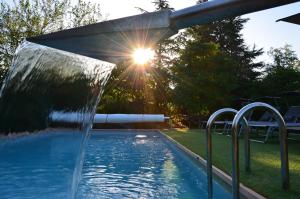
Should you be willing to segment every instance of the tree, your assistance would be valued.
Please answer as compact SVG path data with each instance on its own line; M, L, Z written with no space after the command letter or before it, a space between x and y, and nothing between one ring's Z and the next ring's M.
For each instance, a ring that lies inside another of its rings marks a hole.
M169 0L154 0L152 3L154 4L155 8L157 11L166 10L173 10L175 9L171 7L168 1Z
M100 4L96 4L82 0L78 0L77 4L76 4L73 6L71 8L69 12L70 16L69 15L71 23L70 22L69 27L77 27L92 24L100 21L102 18L100 6Z
M185 49L181 50L179 58L172 68L173 72L173 77L174 89L173 91L175 104L177 105L183 114L187 114L190 118L195 116L198 117L207 117L212 111L222 107L228 106L231 102L232 98L232 93L237 85L237 80L233 74L236 69L235 61L227 55L222 52L217 44L211 42L209 43L203 43L197 40L192 40L187 42Z
M154 90L155 99L157 106L163 113L168 114L172 111L172 106L173 108L171 97L171 88L170 90L171 78L170 69L173 60L174 46L176 46L174 39L168 38L160 42L157 46L156 53L156 57L154 61L153 67L153 72L156 72L152 76L153 82L157 89ZM170 5L168 0L154 0L153 3L155 7L156 11L170 10L171 11L175 9Z
M131 62L125 62L119 65L113 70L112 75L106 87L101 103L98 108L98 112L107 113L160 113L169 114L171 105L170 78L170 74L169 70L170 62L169 52L168 48L173 41L167 39L158 44L156 51L156 56L152 63L141 66L139 66ZM157 11L168 9L172 9L169 5L168 1L164 0L154 0L154 4ZM137 8L143 12L146 10L139 8Z
M1 94L0 105L1 118L0 119L0 132L23 131L32 131L48 127L48 116L53 110L58 111L62 110L71 111L78 111L83 107L95 103L96 96L99 91L100 83L96 85L92 84L99 81L99 78L84 74L80 74L70 70L66 75L62 75L63 72L59 69L64 63L57 62L48 67L41 69L38 66L28 70L30 63L23 67L22 62L18 61L16 64L22 65L10 79ZM1 24L0 35L0 81L4 78L11 63L16 49L23 39L67 28L75 27L95 22L101 19L98 4L85 3L83 0L79 0L74 6L69 0L19 0L14 2L13 6L3 2L0 5L0 20ZM31 73L23 76L26 71ZM46 56L50 55L55 56L53 52ZM66 62L67 55L63 59ZM32 60L31 56L26 57ZM27 53L23 48L23 53ZM34 57L35 54L29 53ZM58 60L59 56L54 58ZM67 97L71 97L69 101ZM51 52L49 50L44 52Z
M169 66L172 59L170 56L172 49L172 45L174 44L174 40L172 39L165 39L157 45L156 54L156 59L155 61L157 66L160 67L165 66ZM155 7L156 11L171 10L175 10L168 4L170 3L166 0L154 0L153 3Z
M0 8L0 60L1 58L0 67L0 84L5 76L9 67L10 67L13 56L16 49L23 39L63 29L85 25L101 20L100 8L98 4L87 3L82 0L78 0L77 4L73 5L71 4L70 0L19 0L14 2L13 6L1 1Z
M119 64L115 67L107 84L102 98L97 111L103 113L134 113L138 114L163 113L168 114L170 98L170 92L166 92L165 87L167 83L163 81L169 81L168 73L159 67L156 67L151 64L140 65L130 62L126 62Z
M246 45L241 32L247 20L236 16L236 18L230 18L214 22L206 25L196 26L189 28L176 37L176 41L179 51L179 57L173 61L172 71L174 88L173 93L176 105L180 108L181 112L190 116L206 117L214 111L220 108L227 106L231 107L236 99L242 97L249 97L254 89L258 81L261 74L257 70L264 66L262 62L255 62L256 57L264 52L260 49L256 49L255 46L251 49ZM202 3L206 1L200 1L197 3Z
M281 48L272 48L268 54L272 57L272 62L267 65L266 74L262 81L262 91L264 95L272 95L272 96L280 94L283 92L299 90L300 86L300 61L290 45L287 45Z
M221 51L225 53L231 57L236 60L237 67L236 68L235 74L239 80L239 85L236 89L235 93L236 97L251 97L249 94L249 90L254 89L252 87L256 85L256 81L257 82L261 76L260 70L264 67L264 63L255 61L257 57L263 54L263 49L257 49L255 45L251 48L245 44L245 41L241 32L243 29L245 23L249 20L239 17L234 17L216 21L206 25L196 26L187 30L185 37L190 37L196 40L204 42L213 42L219 45ZM198 1L201 3L205 1Z
M290 45L285 45L284 47L278 48L271 48L268 54L272 59L273 63L269 64L267 68L267 70L271 70L271 71L278 68L284 68L299 69L300 65L300 63L295 51L292 50L292 46Z

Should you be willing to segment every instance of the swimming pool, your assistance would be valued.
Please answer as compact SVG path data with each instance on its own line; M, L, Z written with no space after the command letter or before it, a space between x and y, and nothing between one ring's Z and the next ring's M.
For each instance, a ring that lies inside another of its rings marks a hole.
M82 176L76 194L76 198L170 198L207 198L206 173L182 151L158 132L140 132L126 131L102 132L93 131L86 147ZM0 198L69 198L72 176L80 139L77 132L57 132L55 133L46 133L13 139L1 139L0 146ZM214 198L231 198L231 193L215 180L214 185Z

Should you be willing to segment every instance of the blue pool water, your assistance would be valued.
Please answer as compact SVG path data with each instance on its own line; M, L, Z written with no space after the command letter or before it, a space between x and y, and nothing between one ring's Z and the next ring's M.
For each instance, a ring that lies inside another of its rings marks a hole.
M160 134L155 132L98 132L92 131L85 153L82 175L75 198L117 198L180 198L184 199L195 198L207 198L206 173L178 148ZM57 132L29 136L13 139L0 139L0 198L18 198L22 199L33 198L69 198L70 194L71 182L80 140L78 134L70 132ZM230 192L218 183L214 181L214 198L231 198Z

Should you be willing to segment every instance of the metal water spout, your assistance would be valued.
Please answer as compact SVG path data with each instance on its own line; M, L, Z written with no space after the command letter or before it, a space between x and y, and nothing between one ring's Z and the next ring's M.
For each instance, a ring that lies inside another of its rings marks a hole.
M130 57L134 49L144 47L154 47L158 42L175 34L181 29L190 27L196 25L206 24L211 22L229 17L237 16L266 9L297 2L300 0L211 0L197 5L173 12L168 10L164 11L143 14L94 24L52 33L31 38L27 38L28 41L70 52L114 63L117 63Z

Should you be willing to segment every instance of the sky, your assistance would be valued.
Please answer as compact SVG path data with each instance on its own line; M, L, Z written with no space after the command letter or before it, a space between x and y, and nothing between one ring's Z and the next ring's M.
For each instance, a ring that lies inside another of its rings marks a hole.
M296 25L284 22L275 22L277 20L300 12L300 2L288 5L242 16L250 19L246 26L242 33L243 33L246 43L251 47L255 44L258 48L262 48L266 51L269 51L271 47L277 48L282 47L286 44L290 44L296 52L299 58L300 56L300 25ZM107 15L107 19L112 19L119 18L136 14L140 14L140 11L134 7L142 8L148 11L154 11L152 0L89 0L92 2L99 2L102 9L102 14ZM170 5L176 10L195 5L196 0L169 0ZM266 53L258 59L266 62L270 60L269 56Z
M276 48L282 47L286 44L290 44L296 52L299 58L300 56L300 25L296 25L284 22L275 22L277 20L300 12L300 2L284 6L267 10L245 15L243 17L251 19L246 24L242 33L248 46L253 47L254 43L257 48L263 48L265 52L269 51L271 47ZM101 10L106 19L112 19L124 17L141 13L136 7L142 8L148 11L153 11L154 9L152 2L154 0L85 0L91 2L100 4ZM169 0L170 5L176 10L195 5L197 0ZM257 60L264 61L270 61L270 57L266 53ZM13 0L3 0L9 3ZM77 0L70 0L73 2L77 2Z

